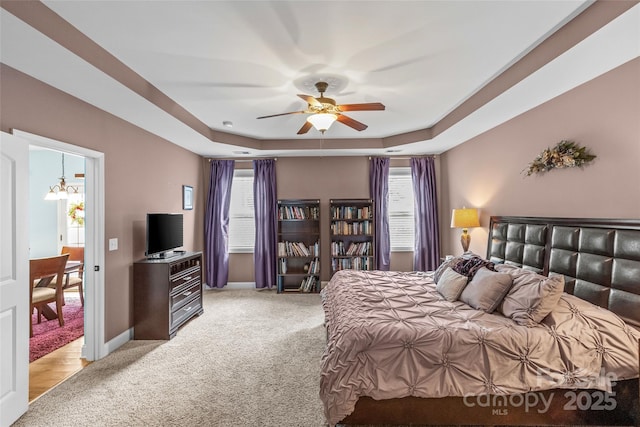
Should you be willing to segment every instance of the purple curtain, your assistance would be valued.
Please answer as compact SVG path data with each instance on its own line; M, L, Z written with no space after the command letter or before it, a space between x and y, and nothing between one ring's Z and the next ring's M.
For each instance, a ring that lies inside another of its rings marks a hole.
M235 161L231 160L210 160L210 183L205 215L205 233L206 281L208 286L220 288L226 286L228 279L228 245L229 211L234 168Z
M370 164L370 194L374 204L374 222L375 238L374 247L376 263L376 269L381 270L388 271L390 267L390 238L388 216L388 201L389 197L388 182L390 162L390 158L372 158Z
M254 183L255 235L254 262L256 288L273 288L276 283L277 249L277 204L276 181L275 160L271 159L253 161L254 177Z
M438 267L440 255L439 250L439 228L434 157L423 157L410 159L414 196L415 238L414 259L414 271L432 271Z

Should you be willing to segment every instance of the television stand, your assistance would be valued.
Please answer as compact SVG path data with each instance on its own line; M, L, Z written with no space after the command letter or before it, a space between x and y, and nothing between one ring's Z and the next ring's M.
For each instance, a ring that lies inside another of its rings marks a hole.
M169 258L163 258L145 259L135 262L133 267L134 307L134 340L168 340L174 337L180 327L194 317L203 313L202 290L202 252L188 252L181 254L176 254Z

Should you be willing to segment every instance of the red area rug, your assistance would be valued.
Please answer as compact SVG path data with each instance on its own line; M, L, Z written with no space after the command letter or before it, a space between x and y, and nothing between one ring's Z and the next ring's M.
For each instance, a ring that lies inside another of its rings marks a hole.
M57 319L48 321L42 316L42 323L37 324L37 315L34 310L32 317L34 335L30 340L30 352L29 361L31 362L83 336L84 332L84 312L79 297L65 295L65 304L62 309L65 322L64 326L60 327ZM55 312L55 304L51 303L51 305Z

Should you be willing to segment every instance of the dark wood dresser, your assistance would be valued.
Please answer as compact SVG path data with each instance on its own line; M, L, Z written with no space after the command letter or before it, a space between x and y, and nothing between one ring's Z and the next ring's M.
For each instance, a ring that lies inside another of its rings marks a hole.
M167 340L173 338L180 327L193 317L203 313L202 292L202 252L190 252L164 259L146 259L135 262L133 270L134 302L134 340Z

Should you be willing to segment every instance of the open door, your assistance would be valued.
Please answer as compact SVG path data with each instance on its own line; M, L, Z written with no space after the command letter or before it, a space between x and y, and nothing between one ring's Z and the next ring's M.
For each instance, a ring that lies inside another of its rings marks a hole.
M28 394L29 326L30 316L29 312L28 259L28 207L29 147L27 142L3 131L0 136L0 427L8 427L28 410Z

